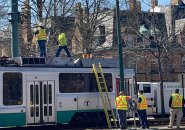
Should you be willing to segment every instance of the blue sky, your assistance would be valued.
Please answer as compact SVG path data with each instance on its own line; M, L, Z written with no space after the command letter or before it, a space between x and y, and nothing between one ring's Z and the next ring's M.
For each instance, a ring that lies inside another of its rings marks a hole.
M140 0L142 5L142 10L148 10L150 7L151 0ZM170 4L170 0L158 0L158 5L163 5L161 6L169 5Z
M137 0L141 2L142 6L142 10L148 11L150 8L151 4L151 0ZM123 0L119 0L120 6L124 8L125 10L125 8L128 9L129 7L128 3L129 1L130 0ZM158 0L158 5L163 5L161 6L170 5L170 1L172 0ZM115 5L115 0L111 0L112 2L110 6L113 5ZM127 4L126 3L126 1L127 1ZM128 5L126 6L124 5Z
M158 4L161 5L169 5L170 4L170 0L158 0Z

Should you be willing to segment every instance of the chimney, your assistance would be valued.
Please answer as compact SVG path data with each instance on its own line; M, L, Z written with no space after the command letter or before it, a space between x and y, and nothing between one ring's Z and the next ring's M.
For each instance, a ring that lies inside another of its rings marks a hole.
M84 17L86 17L88 13L88 8L86 7L83 8L83 13Z
M151 8L154 9L157 5L158 7L158 0L151 0Z
M81 3L80 2L76 4L76 11L78 11L81 7Z
M171 5L178 5L182 3L182 0L171 0Z
M31 13L30 2L29 0L25 0L24 2L24 6L22 7L21 16L21 23L23 24L20 24L20 30L21 34L20 32L21 37L20 42L21 45L25 47L21 48L23 47L20 48L21 55L25 55L27 56L32 54L26 49L32 48L35 45L31 44L29 44L35 42L36 40L34 41L33 39L31 27ZM38 52L34 53L37 54L37 53Z
M130 11L134 12L135 11L141 11L141 2L137 0L129 0L129 3Z
M137 11L141 11L141 1L136 1L136 9Z
M83 10L81 6L81 3L80 2L76 4L76 14L75 23L77 23L81 24L83 21Z
M21 32L22 38L24 39L24 43L27 44L31 42L32 40L31 25L31 9L29 5L30 5L30 4L29 0L25 0L27 1L24 1L24 7L22 9L22 17Z
M130 11L134 12L136 9L136 0L129 0L129 3Z

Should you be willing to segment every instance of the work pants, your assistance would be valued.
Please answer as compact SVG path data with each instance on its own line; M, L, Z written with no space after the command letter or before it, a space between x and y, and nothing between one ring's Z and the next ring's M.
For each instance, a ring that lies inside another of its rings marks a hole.
M173 126L175 117L176 115L176 126L179 127L180 125L180 123L182 115L182 108L177 108L179 109L170 109L170 121L169 126Z
M38 40L39 47L40 51L40 57L46 57L46 40Z
M127 124L126 119L127 118L126 115L126 110L119 110L118 108L117 112L118 110L118 116L119 124L121 128L122 129L126 129L127 128Z
M59 46L58 50L57 51L55 56L58 57L59 57L59 55L63 48L65 50L69 58L70 57L71 57L70 53L67 47L67 45L65 46Z
M149 124L148 123L146 110L138 110L139 120L140 118L140 124L142 127L143 128L149 128Z

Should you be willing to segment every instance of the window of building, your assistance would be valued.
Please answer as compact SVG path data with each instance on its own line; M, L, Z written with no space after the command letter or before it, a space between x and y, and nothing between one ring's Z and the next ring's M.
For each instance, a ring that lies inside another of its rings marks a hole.
M136 58L132 55L127 55L127 58L125 60L125 67L129 69L136 69L136 62L134 58Z
M21 105L23 101L23 97L22 99L23 94L22 81L22 74L20 73L11 73L7 72L9 73L4 73L3 76L3 104L6 105Z
M182 57L182 70L185 71L185 57Z
M137 84L136 89L136 90L140 90L139 85L140 84ZM138 91L135 91L136 94Z
M100 25L99 28L100 35L99 38L99 43L101 44L105 42L106 41L105 30L105 26L104 25Z
M98 92L98 88L94 74L90 73L60 73L59 76L59 91L62 93L72 93L89 92ZM112 74L106 73L104 75L106 82L108 90L110 93L112 90Z
M146 93L151 93L151 85L149 84L143 84L143 92Z
M137 37L137 41L138 45L142 45L143 43L143 37L139 37L141 36Z
M151 63L151 74L158 74L159 70L158 72L158 67L157 60L152 60Z

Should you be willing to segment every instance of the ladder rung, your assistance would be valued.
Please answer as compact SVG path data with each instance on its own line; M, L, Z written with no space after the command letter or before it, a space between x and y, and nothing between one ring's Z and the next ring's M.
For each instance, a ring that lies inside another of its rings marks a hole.
M111 125L112 127L116 126L113 122Z
M105 101L109 101L109 99L107 97L106 99L104 98Z
M104 97L104 99L110 100L110 98L108 97Z
M109 118L113 117L113 115L109 115Z
M111 128L117 128L117 126L116 125L112 126L114 125L111 125Z

